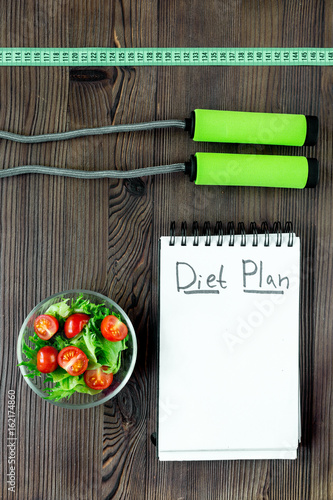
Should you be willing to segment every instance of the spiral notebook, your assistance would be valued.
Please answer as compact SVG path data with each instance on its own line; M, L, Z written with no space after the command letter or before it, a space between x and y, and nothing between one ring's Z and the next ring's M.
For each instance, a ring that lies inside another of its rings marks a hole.
M253 223L247 235L241 223L236 232L231 222L223 235L221 222L213 232L207 222L200 237L198 227L195 223L189 236L184 222L178 237L172 225L170 236L160 238L160 257L159 270L160 292L159 368L158 422L157 443L159 460L283 459L296 459L300 433L299 375L299 296L300 242L289 222L282 231L280 223L275 223L270 233L265 223L259 232Z

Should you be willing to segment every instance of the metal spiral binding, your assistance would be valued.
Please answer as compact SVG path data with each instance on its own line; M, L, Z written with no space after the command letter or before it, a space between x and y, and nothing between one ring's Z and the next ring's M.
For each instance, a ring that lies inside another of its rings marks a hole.
M198 222L194 220L192 230L194 239L193 242L193 246L198 246L199 242L199 229Z
M215 234L217 237L217 246L222 246L223 244L223 228L222 223L221 221L217 221L215 227Z
M250 228L253 235L252 244L252 246L258 246L258 232L257 227L255 222L251 222L250 224Z
M174 246L175 244L175 221L172 221L170 227L170 239L169 244L170 246Z
M186 221L183 221L181 227L181 246L186 246L186 239L187 229L187 225Z
M261 225L261 232L265 234L264 245L265 246L269 246L269 231L267 222L263 222Z
M285 225L285 232L288 233L289 233L288 246L288 247L292 247L294 242L294 238L293 225L291 221L287 221Z
M273 233L276 233L277 237L276 242L276 246L279 247L281 246L282 242L282 237L281 224L279 221L275 221L273 225Z
M241 246L246 246L246 236L245 227L243 222L239 222L238 225L238 232L240 233L241 237Z
M227 231L229 234L229 246L234 246L235 234L234 222L232 221L227 223Z
M288 221L285 224L283 232L281 221L276 221L273 225L272 231L276 236L275 246L280 247L282 246L282 235L287 233L289 235L287 245L288 247L292 247L294 243L294 235L292 222ZM224 235L222 221L217 221L215 225L214 234L217 238L216 243L217 246L222 246L224 241ZM212 243L212 234L210 222L204 222L203 230L204 242L205 246L210 246ZM235 242L235 227L233 221L227 223L227 229L225 237L229 239L228 246L234 246ZM260 231L264 236L264 246L270 246L271 237L269 227L267 222L263 222L260 227ZM255 222L250 222L250 233L252 233L252 246L257 247L259 244L259 236L257 226ZM237 226L238 231L237 231L240 236L240 246L246 246L247 242L245 226L243 222L239 222ZM194 221L192 226L193 246L199 246L199 226L197 221ZM181 246L187 246L187 224L184 220L181 225ZM170 238L169 245L174 247L176 238L175 225L175 221L172 221L170 227Z
M210 246L211 242L211 233L210 224L207 220L205 223L204 221L204 228L205 242L205 246Z

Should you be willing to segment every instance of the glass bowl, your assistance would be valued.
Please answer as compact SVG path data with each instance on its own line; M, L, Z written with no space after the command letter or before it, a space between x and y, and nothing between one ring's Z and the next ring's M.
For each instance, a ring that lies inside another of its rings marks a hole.
M121 352L122 359L119 371L115 374L111 385L103 391L93 395L78 393L76 392L67 399L63 399L56 401L45 399L51 403L64 408L77 409L90 408L105 403L115 396L121 391L128 381L133 371L135 365L137 354L137 342L135 332L132 324L126 313L114 301L107 297L96 292L84 290L70 290L55 294L45 299L36 306L27 316L21 328L18 339L17 348L18 363L28 360L22 351L23 339L29 347L36 347L29 340L29 336L34 335L34 321L37 316L44 313L51 305L56 303L63 299L69 299L69 303L74 299L81 295L85 299L87 299L96 304L103 304L112 311L120 313L128 327L127 349ZM49 383L44 383L45 375L37 376L33 378L29 378L25 376L29 371L25 365L18 366L26 382L34 392L42 398L45 398L48 394L44 389L53 385Z

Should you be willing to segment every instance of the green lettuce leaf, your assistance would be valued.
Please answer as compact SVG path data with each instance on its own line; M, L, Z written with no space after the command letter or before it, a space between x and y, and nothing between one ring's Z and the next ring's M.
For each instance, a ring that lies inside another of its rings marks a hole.
M55 371L48 374L50 379L50 381L52 381L55 383L59 382L67 378L71 377L73 378L70 374L65 371L67 370L65 370L59 366L58 367Z
M48 342L41 339L34 333L34 336L29 336L29 340L34 346L32 349L23 339L22 346L22 353L26 356L27 360L22 362L17 365L19 366L26 366L30 373L24 374L28 378L33 378L36 376L41 376L41 372L37 369L37 354L40 349L48 344Z
M71 339L71 345L74 345L79 348L85 353L88 358L88 360L97 363L96 350L98 343L95 333L90 331L89 324L87 324L79 335ZM91 319L89 322L90 323Z
M63 335L64 334L58 333L52 337L51 340L52 345L56 348L58 352L69 345L70 345L70 339L68 339Z
M93 317L102 321L103 318L110 313L109 309L103 304L95 304L86 299L85 300L81 294L75 301L72 301L71 308L73 312L81 312Z
M83 376L72 376L68 375L56 383L54 388L48 388L44 390L49 393L46 399L57 401L63 398L68 398L75 392L84 393L92 395L99 393L102 390L97 390L91 389L85 384Z
M121 363L121 351L126 350L126 339L116 342L112 342L108 340L101 336L100 342L100 346L97 355L98 362L109 367L106 371L113 374L117 373L120 367Z
M71 308L68 304L69 299L63 299L63 300L50 306L46 311L45 314L48 314L54 316L59 320L63 320L67 318L72 312Z

